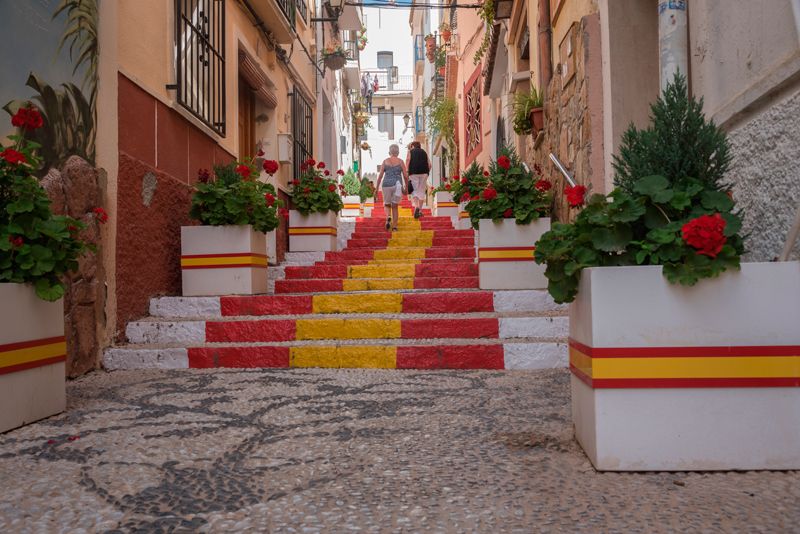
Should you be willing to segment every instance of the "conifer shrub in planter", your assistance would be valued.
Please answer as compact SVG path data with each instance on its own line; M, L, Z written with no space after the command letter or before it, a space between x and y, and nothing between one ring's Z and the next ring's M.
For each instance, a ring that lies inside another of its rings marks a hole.
M64 276L78 269L78 259L93 248L81 236L87 225L107 221L107 215L102 208L96 208L84 221L52 214L50 200L34 175L42 164L37 155L40 145L25 139L45 123L36 106L21 106L12 117L12 125L19 129L19 134L8 137L14 145L0 147L0 325L0 406L0 432L14 428L63 411L65 407L65 368L66 350L63 297L65 293Z
M526 168L512 148L503 148L496 161L490 164L489 170L479 176L473 176L465 186L470 195L465 208L469 215L473 227L479 231L478 259L479 263L479 284L482 289L540 289L545 287L544 268L534 262L535 243L541 235L550 229L551 184ZM477 192L477 188L485 183L483 189Z
M361 184L353 169L348 169L343 176L341 185L344 193L343 202L343 207L341 212L341 216L346 217L356 217L360 215L361 209L361 200L359 195L361 188Z
M343 204L336 181L330 178L330 172L326 170L324 162L316 162L312 157L301 163L301 176L293 180L291 186L291 197L292 209L289 216L289 251L336 251L337 221L337 213L342 209Z
M739 264L745 245L740 235L741 219L723 179L731 158L725 134L703 116L702 102L688 96L684 79L678 76L651 108L652 126L642 131L632 127L624 134L619 156L615 158L615 189L608 195L587 195L584 186L566 187L569 204L582 209L572 224L556 224L537 243L536 260L547 265L548 290L557 302L570 302L570 359L573 416L577 438L596 468L604 470L800 469L800 333L796 319L800 314L800 263Z
M359 192L359 198L361 202L362 210L362 215L369 218L374 207L374 203L375 187L369 178L364 177L361 180Z
M190 210L190 217L200 222L202 226L182 226L181 231L181 253L183 296L265 293L267 289L267 275L266 234L279 226L279 210L282 206L273 185L256 180L257 173L252 162L233 162L213 167L213 175L206 170L199 171ZM263 163L266 171L276 171L274 162L268 160Z

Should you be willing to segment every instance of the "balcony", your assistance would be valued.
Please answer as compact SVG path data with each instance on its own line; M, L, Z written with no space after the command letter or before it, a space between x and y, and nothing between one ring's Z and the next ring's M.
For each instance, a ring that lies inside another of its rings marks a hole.
M258 0L251 3L253 9L269 31L273 34L278 44L291 44L294 38L296 23L296 0Z
M397 75L394 70L385 69L363 69L362 72L366 72L370 74L370 79L374 79L377 75L379 84L379 93L388 91L399 92L411 92L413 89L413 75ZM398 67L392 67L392 69L396 69Z

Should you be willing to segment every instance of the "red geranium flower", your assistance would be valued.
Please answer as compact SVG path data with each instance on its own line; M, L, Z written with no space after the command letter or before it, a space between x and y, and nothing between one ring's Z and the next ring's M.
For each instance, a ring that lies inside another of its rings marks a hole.
M495 199L497 196L497 192L492 186L485 188L481 195L484 200L489 201Z
M699 254L705 255L715 259L728 239L723 234L726 222L718 212L713 215L704 215L696 218L684 224L681 231L683 240L689 245L697 250Z
M456 182L461 180L460 179L459 175L454 175L451 179L452 182Z
M579 207L583 205L585 201L585 195L587 191L586 187L582 185L578 185L574 186L565 186L564 193L570 206L573 207Z
M30 131L34 130L43 126L43 119L38 109L30 105L26 107L19 108L17 112L12 117L12 125Z
M551 189L552 188L552 184L549 180L543 179L539 179L535 184L535 188L540 191L545 192Z
M315 160L312 158L308 158L305 163L306 163L307 166L312 167L316 165L316 160Z
M303 193L305 194L309 194L310 192L310 188L308 187L304 187L303 189Z
M331 192L335 192L336 190L336 186L335 184L331 184L328 186L328 190Z
M198 172L198 181L202 183L207 183L210 181L211 177L210 173L208 169L199 169Z
M0 157L10 164L17 165L27 163L26 157L22 153L10 148L8 148L0 152Z
M469 200L474 201L478 200L481 198L477 195L473 195L475 196L471 196Z
M330 176L330 171L326 169L324 172L325 177L326 176Z
M263 164L263 168L266 173L272 175L279 170L279 165L277 161L273 160L265 160Z
M286 208L281 208L277 211L279 211L279 215L285 219L289 220L289 210Z
M265 154L263 150L261 149L259 149L257 153L257 157L263 157Z
M487 177L489 176L489 172L485 170L483 172L483 176Z
M469 192L465 192L462 194L461 201L462 202L466 202L470 200L470 194Z
M315 176L314 178L314 182L316 183L320 183L322 182L322 178L319 176Z
M8 240L11 244L13 248L17 248L21 247L24 243L24 239L20 236L16 236L8 235Z
M445 188L448 192L451 188L451 184L449 183L448 183L446 185L445 183Z
M105 210L101 207L97 207L92 210L97 221L102 224L106 223L108 219L108 215Z
M275 201L275 196L270 193L266 193L265 196L265 200L266 204L268 207L272 207L274 205Z
M510 159L506 156L502 155L497 158L497 165L507 171L510 167L511 163Z
M505 218L512 218L513 216L513 208L509 208L504 211L503 216Z
M306 171L308 167L309 166L305 163L301 163L300 168L301 171Z
M300 183L301 182L297 179L294 179L292 182L292 183L294 186L298 186Z
M463 184L467 184L468 182L468 178L466 177L462 177L460 180L461 183Z
M323 161L319 161L321 162L317 163L317 168L320 169L324 169L325 167L325 163Z
M250 176L251 172L251 168L250 167L246 165L240 164L235 167L235 172L241 176L245 179L246 179Z
M338 171L337 169L337 174L341 176L343 176L345 174L343 170L339 169Z

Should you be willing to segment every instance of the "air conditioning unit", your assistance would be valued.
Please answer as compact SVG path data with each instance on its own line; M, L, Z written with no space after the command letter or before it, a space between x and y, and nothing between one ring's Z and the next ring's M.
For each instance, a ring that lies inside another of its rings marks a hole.
M293 139L292 134L286 133L279 133L277 146L278 158L280 163L293 163Z

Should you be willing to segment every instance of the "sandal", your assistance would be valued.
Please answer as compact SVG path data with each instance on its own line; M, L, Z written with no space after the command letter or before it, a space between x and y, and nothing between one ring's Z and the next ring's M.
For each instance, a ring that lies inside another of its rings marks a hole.
M388 217L385 224L385 229L388 231L390 229L391 225L391 217Z

